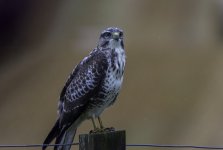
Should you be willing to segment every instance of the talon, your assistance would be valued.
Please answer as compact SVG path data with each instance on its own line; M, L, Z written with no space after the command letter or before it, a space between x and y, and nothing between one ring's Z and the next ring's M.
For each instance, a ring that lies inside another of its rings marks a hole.
M104 132L114 132L115 130L115 128L113 127L109 127L111 128L106 128L105 127Z
M103 123L102 125L102 121L100 117L97 117L100 125L100 127L97 127L95 121L94 122L94 117L91 118L94 128L94 130L92 130L88 133L91 134L99 133L108 132L114 132L115 130L115 128L113 127L108 128L104 128Z
M103 129L97 128L95 129L90 131L89 134L101 133L104 132Z
M111 128L106 128L100 129L102 128L97 128L95 129L90 131L89 134L101 133L106 132L114 132L115 130L115 128L113 127L109 127Z

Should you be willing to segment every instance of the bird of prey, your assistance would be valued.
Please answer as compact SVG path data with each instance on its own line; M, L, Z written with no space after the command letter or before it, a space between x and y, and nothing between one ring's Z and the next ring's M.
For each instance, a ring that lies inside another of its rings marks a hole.
M100 116L103 111L114 103L119 93L123 80L123 75L125 66L126 58L123 41L123 31L120 29L115 27L111 27L104 30L101 34L96 48L91 51L89 55L82 60L74 69L70 75L60 95L58 107L58 118L54 126L49 133L44 142L42 149L45 150L48 144L52 142L52 140L56 138L55 144L63 144L54 146L54 150L69 150L73 141L76 131L78 127L83 121L87 119L91 119L94 127L93 133L106 130L103 125ZM98 119L100 127L96 126L95 119Z

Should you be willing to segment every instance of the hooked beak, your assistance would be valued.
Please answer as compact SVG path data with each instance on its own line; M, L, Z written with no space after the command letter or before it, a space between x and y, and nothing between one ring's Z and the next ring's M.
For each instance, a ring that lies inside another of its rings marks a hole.
M119 32L113 32L112 37L113 39L118 40L119 38Z

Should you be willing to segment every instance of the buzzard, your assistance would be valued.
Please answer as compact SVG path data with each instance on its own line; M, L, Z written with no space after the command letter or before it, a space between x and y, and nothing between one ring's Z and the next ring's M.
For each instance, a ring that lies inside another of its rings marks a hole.
M109 128L104 128L104 127L100 118L100 114L108 107L112 105L115 101L119 93L123 80L123 76L125 65L126 57L124 49L123 38L123 31L120 29L115 27L111 27L104 30L100 35L99 41L96 48L91 51L89 55L82 60L74 69L70 75L60 95L59 103L58 108L58 118L55 124L44 141L42 149L45 150L47 146L52 140L56 138L55 144L72 144L76 131L78 127L83 121L87 119L91 119L94 127L93 133L95 132L109 130ZM69 150L72 145L56 145L53 150ZM96 126L95 119L97 118L99 122L99 127Z

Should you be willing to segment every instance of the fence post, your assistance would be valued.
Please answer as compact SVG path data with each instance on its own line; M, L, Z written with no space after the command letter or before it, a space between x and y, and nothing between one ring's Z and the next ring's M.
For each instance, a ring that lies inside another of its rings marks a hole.
M126 140L125 131L123 130L121 131L107 132L99 133L87 134L83 134L79 135L79 150L126 150Z

